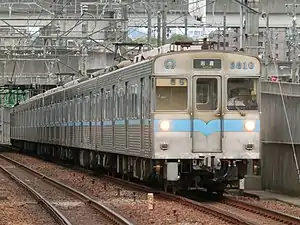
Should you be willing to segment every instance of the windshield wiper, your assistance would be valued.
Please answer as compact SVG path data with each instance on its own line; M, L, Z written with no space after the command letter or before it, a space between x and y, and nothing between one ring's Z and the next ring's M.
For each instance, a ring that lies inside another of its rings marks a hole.
M239 109L236 105L236 100L235 98L233 104L234 102L234 106L236 109L240 114L240 115L244 117L246 114Z

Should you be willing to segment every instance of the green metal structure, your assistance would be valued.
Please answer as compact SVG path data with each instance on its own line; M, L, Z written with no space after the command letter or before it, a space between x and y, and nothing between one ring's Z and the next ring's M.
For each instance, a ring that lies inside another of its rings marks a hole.
M26 100L29 98L29 91L25 90L16 90L2 89L4 90L0 90L0 105L2 105L8 107L14 107L16 104Z

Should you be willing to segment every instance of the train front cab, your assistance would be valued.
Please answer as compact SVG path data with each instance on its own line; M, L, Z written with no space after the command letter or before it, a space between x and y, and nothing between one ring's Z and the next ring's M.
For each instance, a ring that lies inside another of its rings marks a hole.
M154 122L154 156L156 160L154 164L163 170L157 170L162 175L166 186L171 184L184 189L203 188L216 192L222 192L228 183L234 184L246 174L252 174L254 169L259 165L259 106L258 92L259 88L259 76L252 77L223 75L211 75L207 76L196 75L192 76L156 77L155 81ZM221 180L220 185L211 181Z

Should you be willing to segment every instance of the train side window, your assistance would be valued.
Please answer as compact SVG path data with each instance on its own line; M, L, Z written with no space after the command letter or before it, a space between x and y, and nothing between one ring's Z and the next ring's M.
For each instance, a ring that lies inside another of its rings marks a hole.
M119 119L122 119L123 117L123 88L120 88L118 92L118 102L119 106L118 104L118 109Z
M64 118L64 106L62 102L60 102L58 103L60 110L60 114L58 115L59 117L59 122L63 122Z
M49 107L49 112L48 110L49 114L49 127L52 123L53 119L52 106L52 105L47 106Z
M130 109L130 114L129 114L131 119L135 118L136 116L136 96L137 98L135 91L135 85L131 85L130 90L130 106L129 111Z
M106 120L108 119L108 111L107 113L108 109L109 94L108 90L107 92L106 90L104 98L103 111L103 116L104 114L103 119Z
M119 89L115 89L115 93L114 98L115 96L114 104L115 102L114 106L115 104L114 112L115 110L115 115L116 119L117 119L119 120L121 116L119 109L120 107L120 101L119 94L120 90Z
M104 120L104 116L105 104L105 93L103 88L102 87L101 92L99 97L100 97L99 101L100 99L99 110L99 120L102 121Z
M61 112L60 117L60 121L61 123L64 122L65 114L64 116L65 112L65 104L64 106L63 102L58 103L60 104Z
M45 126L48 126L48 118L49 120L48 108L46 105L44 109L45 111Z
M55 106L54 110L55 112L55 119L54 123L60 122L59 121L60 117L59 113L60 115L60 110L59 103L56 103Z
M156 110L186 110L188 105L188 84L187 79L183 78L169 79L171 78L157 78L156 81Z
M104 119L107 120L111 117L109 117L110 113L110 91L106 91L105 96L104 112Z
M136 84L133 85L131 85L131 94L130 98L131 102L130 106L131 114L130 113L132 119L133 118L138 118L139 116L139 105L140 105L138 101L139 97L138 99L138 85Z
M96 121L97 117L97 95L95 94L93 94L92 97L93 98L91 102L91 107L90 105L92 112L92 120L95 121Z
M89 121L91 120L91 116L90 101L90 97L91 95L87 96L86 95L85 108L85 121Z
M196 106L197 110L216 110L218 107L218 98L217 100L218 94L218 80L215 78L198 78L196 82Z
M60 122L60 114L61 112L60 105L61 104L57 103L56 102L55 107L54 109L56 113L55 118L55 123Z
M54 124L59 120L57 119L58 113L59 113L57 107L58 109L57 104L58 103L54 103L53 106L53 111L54 115L53 120L53 124Z
M63 106L61 102L59 102L58 105L59 108L58 121L59 122L61 123L63 120Z
M123 96L124 112L124 119L127 119L129 114L129 93L128 86L128 82L125 82L125 92Z
M112 110L112 119L117 119L118 115L117 114L117 89L115 85L113 85L112 90L112 100L111 98L112 102L111 104Z
M67 109L68 107L67 121L67 122L71 122L72 121L72 117L71 116L73 111L74 113L74 110L72 110L73 105L72 104L72 100L69 100L68 102L68 106Z
M69 114L71 110L71 106L69 98L68 100L66 100L64 104L65 104L65 122L69 122L70 121Z
M78 122L79 120L79 100L77 97L74 103L75 103L75 121Z
M141 109L140 111L141 103L141 94L140 94L142 90L140 89L138 85L135 85L135 90L136 106L136 112L135 116L136 118L140 118L141 114Z
M52 126L55 120L55 113L54 106L55 108L54 103L52 103L51 106L51 122Z
M48 127L49 126L51 117L49 116L51 116L50 113L50 109L48 105L45 106L46 116L46 126Z
M60 112L58 116L59 118L59 122L63 122L63 116L64 118L63 112L64 114L63 105L60 101L60 103L58 103L60 109L59 112Z
M72 100L72 113L71 111L72 115L71 119L72 117L72 122L75 122L76 120L76 115L77 117L76 112L77 114L76 108L77 110L76 105L76 101L74 97Z
M82 95L79 99L79 122L82 122L83 120L83 115L85 110L84 109L84 98Z
M81 114L80 121L84 121L86 113L85 105L86 101L86 100L85 96L82 96L80 100L81 100L81 113L80 111Z
M141 118L143 119L147 118L148 106L147 101L148 91L148 87L146 81L146 79L145 78L141 78L141 108L140 106L141 110Z
M86 112L84 111L86 111L85 106L86 98L83 96L81 96L80 103L80 109L79 113L80 113L79 121L83 121L85 120L85 116Z
M64 122L67 122L68 118L69 106L68 108L69 104L69 101L67 100L65 100L64 104L63 102L64 108Z
M77 122L78 114L77 116L78 108L78 102L77 98L75 99L74 97L74 121L73 122L77 121L75 122Z
M101 118L103 108L102 105L102 98L103 90L102 88L100 93L97 93L97 112L96 110L97 115L96 117L97 121L101 121L102 120L102 116Z
M130 118L131 120L132 116L133 108L132 109L133 105L132 95L133 89L132 91L132 86L128 86L128 99L127 97L128 103L127 107L128 109L128 118Z
M74 115L72 115L74 112L73 106L74 108L73 103L74 102L70 99L68 103L69 105L68 110L69 108L68 113L68 117L67 122L71 122L74 121L72 116Z
M123 117L123 88L119 88L116 94L116 100L115 98L116 104L116 109L115 107L116 114L116 118L118 119L122 119Z

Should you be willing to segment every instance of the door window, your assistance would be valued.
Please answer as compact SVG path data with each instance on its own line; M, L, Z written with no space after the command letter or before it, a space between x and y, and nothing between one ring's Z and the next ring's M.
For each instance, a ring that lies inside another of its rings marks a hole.
M218 80L215 78L198 78L196 81L196 106L197 110L216 110L218 107L218 101L217 97L218 93Z

